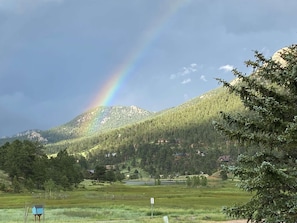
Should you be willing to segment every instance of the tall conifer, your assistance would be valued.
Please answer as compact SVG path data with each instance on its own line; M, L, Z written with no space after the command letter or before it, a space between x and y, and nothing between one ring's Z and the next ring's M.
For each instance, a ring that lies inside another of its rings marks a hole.
M239 96L245 108L245 111L237 114L228 114L221 111L222 121L214 123L217 129L229 138L240 142L242 147L248 148L256 148L257 152L248 155L247 153L239 155L237 163L231 170L240 181L239 187L246 191L251 192L252 198L246 204L237 204L231 207L225 207L223 210L229 217L244 218L254 222L284 222L289 223L297 221L297 45L293 45L279 51L270 58L266 58L263 54L255 51L255 60L249 60L245 64L253 70L252 75L246 75L236 69L232 70L236 78L233 82L229 83L220 79L219 80L230 92Z

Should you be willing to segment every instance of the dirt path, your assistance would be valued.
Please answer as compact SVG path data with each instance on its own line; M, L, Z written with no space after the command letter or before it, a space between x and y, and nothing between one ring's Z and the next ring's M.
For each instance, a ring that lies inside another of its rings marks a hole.
M246 223L247 221L248 220L240 219L239 220L235 220L223 221L220 223Z

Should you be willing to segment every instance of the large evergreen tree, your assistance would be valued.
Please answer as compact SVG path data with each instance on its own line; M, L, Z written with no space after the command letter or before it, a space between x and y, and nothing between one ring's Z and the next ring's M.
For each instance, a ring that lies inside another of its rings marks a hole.
M49 162L48 170L47 171L48 179L52 179L56 185L60 186L65 189L70 189L73 185L76 186L82 181L83 181L83 176L81 172L81 169L77 162L77 161L74 156L68 154L67 150L65 149L66 150L61 150L57 155L56 157L50 159Z
M63 150L58 153L56 157L49 159L43 151L44 147L39 143L26 140L22 141L16 140L0 147L0 170L4 170L10 177L15 191L20 192L22 187L29 189L43 189L44 185L50 180L55 183L56 186L60 186L64 189L69 189L73 186L77 186L83 179L81 168L74 156L69 155L67 151Z
M244 153L238 157L237 163L232 170L235 175L240 179L240 187L248 192L252 192L252 196L251 200L244 204L237 204L232 207L228 207L224 208L224 212L231 217L244 218L254 222L284 222L289 223L297 221L297 45L293 45L278 51L272 58L267 58L257 51L255 53L255 60L246 62L247 67L252 67L253 71L251 75L246 75L236 69L232 71L236 77L236 81L229 83L223 80L218 79L229 90L240 97L246 109L246 110L238 114L229 114L222 112L222 121L216 122L215 127L230 139L237 140L247 149L256 148L257 152L248 155Z

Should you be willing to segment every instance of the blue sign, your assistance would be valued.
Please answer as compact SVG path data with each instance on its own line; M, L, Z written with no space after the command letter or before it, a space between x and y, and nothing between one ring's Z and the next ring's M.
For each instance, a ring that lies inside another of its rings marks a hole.
M36 205L32 207L32 211L33 215L41 215L45 212L44 211L43 205Z

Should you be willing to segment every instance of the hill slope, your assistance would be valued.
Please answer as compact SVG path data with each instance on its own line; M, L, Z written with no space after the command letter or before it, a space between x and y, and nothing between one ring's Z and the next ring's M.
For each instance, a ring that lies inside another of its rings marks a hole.
M221 156L234 158L238 155L239 151L234 142L227 141L226 139L217 133L212 124L213 121L219 119L219 112L223 111L231 113L240 111L243 107L238 97L230 94L222 87L207 93L176 107L157 113L150 113L134 107L122 107L100 108L88 112L78 116L70 122L50 130L39 133L42 137L49 140L44 149L47 154L54 154L62 150L67 149L68 153L76 155L78 160L87 163L88 168L95 168L98 164L102 165L115 166L124 170L127 166L131 166L135 168L139 168L152 175L164 174L189 173L197 174L202 172L210 174L218 170L218 158Z
M242 108L240 100L236 97L227 93L225 89L221 88L218 88L185 103L177 107L169 109L142 120L136 123L124 126L105 132L101 132L85 138L77 138L73 140L61 141L57 143L47 145L48 151L50 153L54 153L64 148L67 148L69 152L74 153L86 152L90 151L93 153L97 150L113 148L119 148L123 145L134 144L151 143L160 140L178 140L181 142L188 144L198 144L208 146L220 144L223 140L214 129L212 123L213 120L218 119L218 115L221 110L226 111L235 112Z

